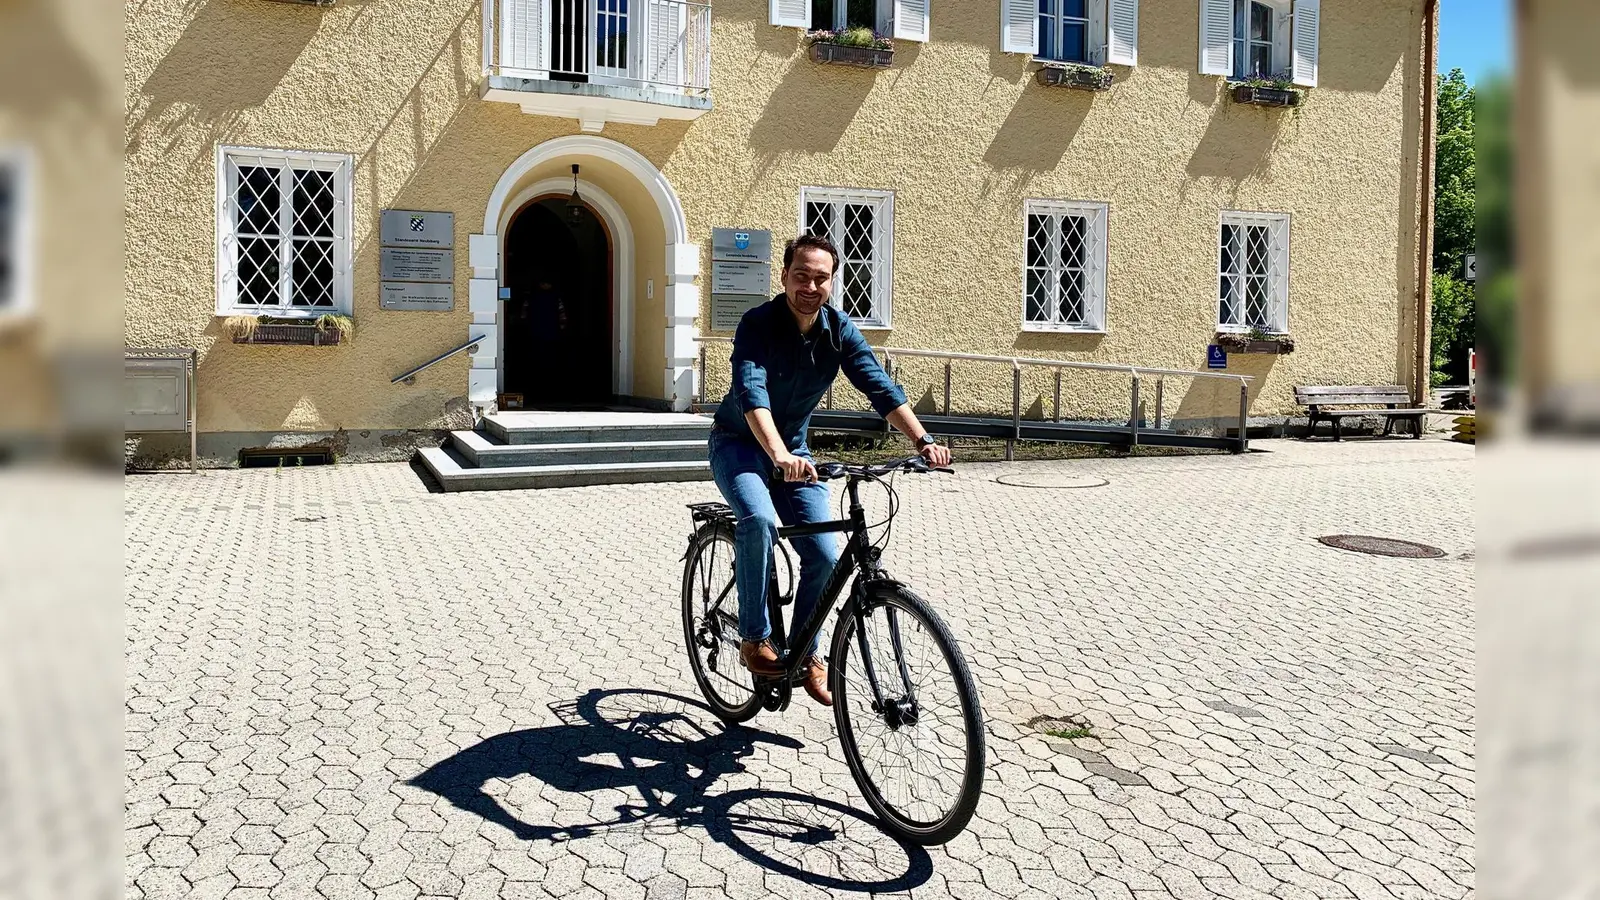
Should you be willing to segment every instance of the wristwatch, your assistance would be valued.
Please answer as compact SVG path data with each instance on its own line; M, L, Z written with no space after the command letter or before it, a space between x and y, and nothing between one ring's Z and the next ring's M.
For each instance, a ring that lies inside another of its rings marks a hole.
M930 434L925 434L916 441L919 450L924 447L935 445L937 442L936 438Z

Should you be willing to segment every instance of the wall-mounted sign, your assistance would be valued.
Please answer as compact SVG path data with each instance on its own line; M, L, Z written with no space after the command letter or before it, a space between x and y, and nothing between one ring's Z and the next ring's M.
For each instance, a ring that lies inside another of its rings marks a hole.
M447 311L453 309L454 295L454 284L418 282L382 282L380 289L380 307L387 310L432 311Z
M769 300L768 296L760 295L730 294L712 294L712 330L735 330L745 312Z
M125 430L131 432L183 432L188 430L189 402L188 398L189 360L173 358L153 358L149 359L128 359L125 363Z
M453 250L415 249L385 247L380 249L380 279L385 281L430 282L452 282L454 277Z
M454 305L454 213L386 209L381 212L380 229L380 308L388 310L450 311Z
M1207 364L1209 369L1227 369L1227 354L1224 348L1216 344L1212 344L1208 346L1208 357Z
M451 248L453 244L454 213L386 209L381 211L380 232L380 246Z
M770 266L766 263L754 263L713 261L712 294L745 294L765 297L769 296L770 286Z
M712 260L720 261L771 263L771 231L752 229L713 228L712 241Z

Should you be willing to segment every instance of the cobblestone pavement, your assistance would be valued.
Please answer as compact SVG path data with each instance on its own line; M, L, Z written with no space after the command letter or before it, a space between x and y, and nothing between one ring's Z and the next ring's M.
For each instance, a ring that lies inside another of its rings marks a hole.
M876 828L839 752L831 716L802 696L783 714L762 713L748 729L723 729L701 705L682 649L678 592L689 502L717 497L711 483L433 495L406 464L139 476L127 480L126 892L132 897L439 897L806 898L867 892L915 897L1458 898L1473 894L1473 449L1434 439L1332 443L1260 442L1253 454L966 465L953 477L900 479L903 507L885 563L941 609L973 662L991 732L986 792L969 830L942 848L903 848ZM1313 539L1334 532L1416 539L1445 549L1444 559L1399 559L1340 552ZM1082 717L1095 736L1064 742L1026 725L1037 716ZM1003 477L1105 486L1078 489L1004 486Z

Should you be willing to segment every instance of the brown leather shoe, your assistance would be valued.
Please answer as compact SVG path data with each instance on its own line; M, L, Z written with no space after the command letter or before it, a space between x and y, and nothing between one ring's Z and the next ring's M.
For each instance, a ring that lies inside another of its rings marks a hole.
M740 650L741 659L745 667L754 674L765 677L778 677L784 673L778 656L770 640L764 640L757 642L745 640L741 641Z
M825 707L830 707L834 704L831 692L827 689L828 675L827 669L821 657L812 654L808 659L802 673L804 678L804 687L808 695L819 704Z

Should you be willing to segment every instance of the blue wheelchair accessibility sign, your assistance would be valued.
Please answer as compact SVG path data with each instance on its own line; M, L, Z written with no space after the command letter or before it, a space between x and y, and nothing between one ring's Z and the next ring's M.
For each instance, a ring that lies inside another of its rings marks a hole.
M1208 346L1208 368L1213 369L1223 369L1227 368L1227 353L1220 345L1213 344Z

